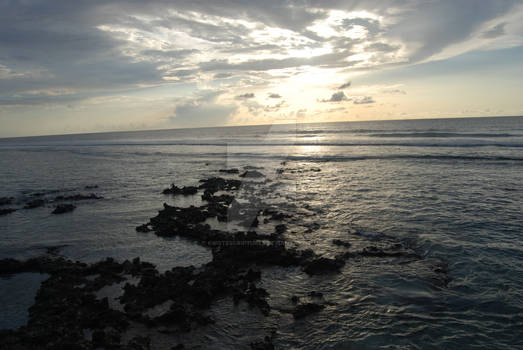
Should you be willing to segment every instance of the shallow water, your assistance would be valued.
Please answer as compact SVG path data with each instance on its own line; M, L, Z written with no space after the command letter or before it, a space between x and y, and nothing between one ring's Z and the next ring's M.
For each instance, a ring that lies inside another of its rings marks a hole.
M163 202L187 205L198 203L198 198L174 199L160 192L172 182L180 186L197 184L199 179L221 175L217 169L255 165L275 183L262 198L295 213L286 236L290 244L331 257L348 249L331 244L334 237L351 242L353 251L380 241L407 242L425 259L401 265L392 259L362 257L348 261L341 274L309 277L299 269L271 268L263 271L262 286L270 292L271 314L266 319L253 310L241 311L242 323L249 324L253 337L259 327L267 334L277 328L274 344L280 348L329 349L425 349L458 348L462 349L523 348L523 306L523 118L458 119L246 127L40 137L0 140L0 197L13 196L15 204L1 207L21 208L33 192L60 190L43 196L50 199L60 194L95 193L105 199L78 201L75 212L52 216L52 204L36 209L23 209L0 217L0 257L22 258L44 254L49 246L63 246L58 253L74 260L93 261L109 256L122 260L138 256L157 265L163 271L179 265L200 265L211 260L210 250L183 238L165 238L135 232L135 228L156 214ZM238 348L247 348L252 337L237 335L238 320L226 299L216 305L217 326L207 330L211 338L201 342L218 348L238 343ZM290 295L306 296L311 290L322 291L327 306L322 312L296 322L288 312ZM435 282L430 267L434 261L448 263L450 282L446 287ZM20 326L19 320L0 312L2 328ZM186 342L197 343L202 331ZM0 304L11 303L2 292ZM22 310L27 304L12 304ZM89 185L99 185L93 189L84 189Z

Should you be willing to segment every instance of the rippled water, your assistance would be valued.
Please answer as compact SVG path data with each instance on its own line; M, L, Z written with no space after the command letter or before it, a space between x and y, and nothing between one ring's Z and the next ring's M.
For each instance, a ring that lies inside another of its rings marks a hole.
M137 256L157 264L162 271L178 265L198 265L211 260L210 250L183 238L168 239L135 232L134 228L156 214L163 202L173 203L175 199L160 194L172 181L179 185L195 185L199 179L217 175L220 168L253 165L264 167L263 172L280 185L266 199L294 206L296 217L286 236L290 243L331 257L347 249L331 244L334 237L352 242L351 251L385 240L408 243L425 259L400 265L389 258L360 257L348 261L340 274L309 277L299 269L264 269L262 284L270 293L271 315L266 319L255 311L222 299L215 307L217 323L183 339L186 344L204 343L208 347L246 347L252 339L276 330L275 345L280 348L331 349L523 349L523 118L476 118L220 128L24 138L0 140L0 197L15 197L15 208L35 192L59 190L60 194L93 193L104 196L104 200L79 202L74 213L51 216L51 207L22 210L0 217L0 257L26 257L44 254L49 246L65 245L58 252L74 260L94 261L107 256L123 259ZM321 291L328 306L320 313L296 322L288 312L290 295L305 296L310 290ZM448 263L450 283L446 286L434 282L430 267L434 261ZM0 305L8 300L6 291L21 282L15 277L1 280ZM2 328L21 324L0 314ZM190 205L195 199L176 199L178 205ZM276 173L284 160L286 172ZM84 189L89 185L99 185L94 189Z

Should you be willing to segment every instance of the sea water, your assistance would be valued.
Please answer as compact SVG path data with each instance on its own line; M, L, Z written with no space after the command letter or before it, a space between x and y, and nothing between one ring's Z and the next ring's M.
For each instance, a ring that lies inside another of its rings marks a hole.
M223 316L214 328L205 330L199 339L208 346L248 348L242 326L251 325L247 332L276 330L275 345L280 348L321 349L522 349L523 343L523 117L505 117L275 125L89 134L0 139L0 197L14 197L13 204L5 206L20 210L0 217L0 256L22 259L49 253L50 246L69 259L91 262L111 256L121 261L138 256L165 271L175 266L200 265L212 260L211 250L185 238L164 238L136 232L134 228L158 213L164 202L179 205L197 204L198 198L174 198L160 193L173 182L179 186L197 185L200 179L222 175L218 169L257 165L270 180L287 183L277 194L308 214L288 230L288 240L326 256L334 256L341 249L331 244L333 238L348 240L356 250L385 236L414 245L424 262L439 261L448 264L450 282L445 286L432 284L424 263L395 265L378 258L350 259L339 274L309 277L299 269L271 268L263 271L262 286L269 291L272 313L265 319L251 310L231 313L226 300L217 303L213 312ZM322 312L299 322L283 311L287 298L313 290L322 291L329 304ZM55 216L50 205L24 210L22 204L37 193L47 200L59 195L96 193L104 199L78 202L74 212ZM1 280L0 303L12 303L13 288L20 285L20 276ZM16 327L24 323L11 312L0 315L2 328ZM35 277L29 274L28 287L36 292ZM316 230L302 229L314 223ZM28 308L28 302L20 302L20 308Z

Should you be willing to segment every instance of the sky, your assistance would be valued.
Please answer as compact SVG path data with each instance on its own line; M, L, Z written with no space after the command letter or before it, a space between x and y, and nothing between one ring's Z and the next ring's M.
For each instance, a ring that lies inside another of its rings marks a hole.
M394 0L384 1L328 0L314 1L240 0L140 1L0 0L0 137L109 131L281 123L427 118L523 115L523 2L519 0Z

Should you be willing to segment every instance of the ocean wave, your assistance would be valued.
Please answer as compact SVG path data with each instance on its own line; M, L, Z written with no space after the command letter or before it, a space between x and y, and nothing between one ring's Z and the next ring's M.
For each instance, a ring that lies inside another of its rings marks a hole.
M183 154L172 152L133 152L132 155L137 156L150 156L200 158L216 157L233 158L260 159L269 159L302 161L315 162L343 162L373 160L430 160L453 161L478 161L501 162L523 162L523 158L517 157L500 156L450 155L426 154L406 154L378 155L355 155L351 156L331 155L318 156L298 155L272 154L249 153L243 152L224 152L192 154L192 153ZM123 154L119 154L121 157Z
M250 142L229 142L211 141L207 142L175 141L153 141L149 142L139 141L134 142L130 141L126 142L86 142L50 143L0 144L0 148L8 148L19 147L23 148L32 147L95 147L128 146L201 146L224 147L267 147L290 146L325 146L348 147L358 147L362 146L377 147L395 146L400 147L453 147L457 148L464 147L496 147L519 148L523 147L523 142L479 142L467 143L451 142L447 143L439 142L340 142Z
M497 133L499 134L491 133L461 133L439 132L411 132L407 133L378 133L367 135L373 137L396 138L394 137L403 138L410 138L408 137L417 138L497 138L516 137L521 135L510 134L506 133Z
M354 156L295 156L291 155L289 156L281 156L278 158L283 158L291 160L318 162L341 162L350 161L373 160L439 160L443 161L447 160L460 161L476 161L507 162L523 162L523 158L516 157L494 156L476 156L454 155L431 155L425 154L423 155L376 155Z
M431 138L494 138L515 137L522 136L521 134L503 133L496 133L450 132L442 130L429 130L421 131L418 129L336 129L310 129L306 130L271 130L269 134L295 135L300 136L331 134L342 134L375 137L408 137Z

